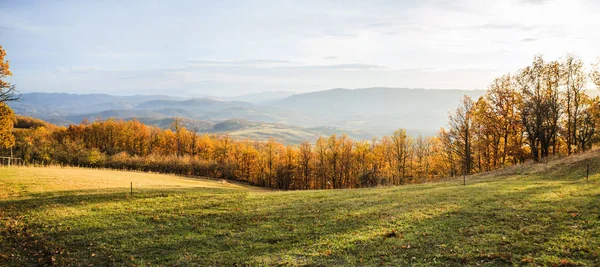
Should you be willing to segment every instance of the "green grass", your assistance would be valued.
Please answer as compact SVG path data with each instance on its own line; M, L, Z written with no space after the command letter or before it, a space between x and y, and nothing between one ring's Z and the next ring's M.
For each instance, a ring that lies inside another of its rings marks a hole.
M600 183L598 151L581 156L557 160L551 163L506 169L492 174L470 177L467 186L461 186L462 180L441 183L353 190L275 192L215 181L188 179L165 175L77 169L0 168L0 265L54 264L59 265L201 265L386 265L444 266L471 265L495 266L500 265L567 265L600 266ZM583 177L584 165L592 163L592 175L588 184ZM133 197L128 196L129 182L134 178L135 193ZM146 176L155 183L143 185Z

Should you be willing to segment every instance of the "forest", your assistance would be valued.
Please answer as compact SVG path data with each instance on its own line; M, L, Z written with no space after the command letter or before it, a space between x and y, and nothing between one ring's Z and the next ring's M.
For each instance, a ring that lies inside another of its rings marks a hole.
M164 130L137 122L112 119L91 122L86 119L79 124L61 127L31 118L8 116L1 122L9 128L14 124L13 136L3 137L3 154L21 158L27 164L50 164L158 172L236 180L260 186L288 190L354 188L384 185L399 185L439 180L443 178L485 172L531 160L538 162L551 156L572 154L587 150L600 140L600 99L589 97L586 92L590 85L600 88L600 74L597 63L588 70L581 59L570 55L558 61L545 61L542 56L536 56L531 64L512 74L503 75L492 82L484 96L474 100L465 96L462 102L449 116L447 128L442 128L436 136L411 137L401 128L391 135L366 141L355 141L344 135L335 135L320 138L314 143L305 142L298 145L285 145L276 141L237 140L227 135L202 134L185 128L179 120L175 120L170 129ZM2 113L11 115L11 111L3 104Z

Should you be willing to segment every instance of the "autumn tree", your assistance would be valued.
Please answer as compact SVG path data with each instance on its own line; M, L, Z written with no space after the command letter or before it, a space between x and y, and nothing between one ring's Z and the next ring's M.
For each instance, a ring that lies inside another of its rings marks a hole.
M351 188L355 187L356 183L353 177L354 172L353 171L355 166L354 161L353 155L354 141L350 139L347 135L343 134L339 139L340 149L340 175L339 188Z
M433 181L437 179L442 177L446 177L450 176L446 162L446 158L447 156L445 151L446 149L443 144L442 140L439 138L440 134L437 136L432 136L428 138L430 146L430 153L428 161L428 165L426 173L427 177L427 181Z
M266 181L267 186L271 186L275 177L277 164L277 150L281 145L276 142L273 138L270 138L264 147L263 157L265 158L266 168Z
M546 64L543 72L545 84L544 99L547 106L547 119L545 123L545 142L542 147L542 152L545 152L546 158L550 154L549 149L551 145L552 148L552 155L557 155L559 147L558 149L559 142L557 141L560 127L559 122L563 111L563 107L561 104L560 85L561 79L561 74L560 63L556 61L551 61Z
M360 141L355 143L355 157L357 177L358 182L360 186L364 187L371 186L376 184L376 179L375 174L373 168L375 164L373 164L374 159L375 159L373 151L374 143L370 143L367 141Z
M5 80L7 77L12 75L10 68L9 61L5 59L7 53L0 45L0 103L5 103L11 101L18 100L20 96L17 91L14 85Z
M521 92L523 100L521 104L520 111L524 128L533 159L538 162L540 158L549 156L551 146L554 154L557 152L557 138L559 126L558 122L561 115L562 109L559 91L560 73L559 62L553 62L545 63L541 56L536 56L531 66L524 68L515 76L516 84Z
M451 144L454 148L454 151L460 160L460 167L464 175L470 174L472 172L473 162L473 153L472 149L473 137L473 123L472 116L474 104L470 97L464 96L461 104L449 118L449 137L452 139Z
M578 136L579 131L576 130L578 124L581 116L581 107L583 103L583 98L585 97L584 88L587 82L587 76L583 68L583 61L571 55L569 55L561 64L563 74L562 81L564 87L565 127L565 134L567 150L567 154L571 154L572 150L579 145Z
M453 177L457 176L459 174L457 165L458 161L455 151L455 139L453 135L447 130L442 128L439 132L437 138L440 142L442 148L440 152L442 159L443 173L448 176Z
M4 103L0 103L0 148L4 149L13 147L15 143L15 137L11 131L14 125L14 112Z
M394 132L391 138L392 142L392 152L394 159L394 164L396 168L396 172L393 183L396 184L403 184L406 182L407 168L407 164L409 163L410 149L412 141L404 129L399 129Z
M430 169L430 161L431 149L434 141L430 138L426 138L420 135L414 140L412 150L414 151L415 161L415 167L413 173L416 177L418 179L426 177L429 173Z
M493 132L497 134L495 142L500 142L496 159L501 166L506 166L508 159L513 159L513 164L516 164L521 154L522 140L522 133L519 109L518 108L521 104L521 94L515 90L514 81L511 75L508 74L494 80L485 95L485 99L488 105L489 111L486 117L490 126L494 128ZM495 162L494 167L497 167Z
M280 157L279 161L280 163L277 167L276 184L278 189L288 190L295 186L297 190L302 188L301 187L296 184L301 181L296 179L295 175L297 167L297 160L296 151L290 146L286 146L284 147L280 147L279 153Z
M590 74L590 77L592 81L596 86L597 89L600 89L600 57L599 57L597 62L592 65L592 70Z
M11 131L14 125L14 113L6 103L10 101L18 100L20 96L17 93L15 86L5 80L7 77L12 75L10 68L9 61L5 59L6 55L6 51L0 45L0 148L9 148L13 146L15 142L15 138Z
M340 187L341 175L340 159L341 149L341 143L335 134L328 138L327 142L328 154L330 162L331 172L331 185L334 189Z
M328 177L329 174L328 169L329 164L328 162L327 141L324 137L320 137L316 140L315 144L316 164L315 174L316 178L316 184L320 185L315 187L320 189L324 189L328 188L328 184L330 184Z
M311 144L307 140L299 145L298 159L298 163L300 168L300 176L302 180L303 184L302 189L309 189L311 186L311 182L312 170L311 172L312 167L311 164L313 160L313 153Z
M499 157L501 135L500 130L494 117L496 116L487 101L484 97L480 97L474 104L471 115L472 121L472 137L473 135L472 149L476 165L478 171L488 171L496 167Z
M574 125L573 128L576 137L577 147L580 151L584 151L591 147L591 143L597 132L598 121L600 118L600 99L596 97L592 99L587 96L588 95L583 95L581 102L581 111L579 120L577 120L577 124Z

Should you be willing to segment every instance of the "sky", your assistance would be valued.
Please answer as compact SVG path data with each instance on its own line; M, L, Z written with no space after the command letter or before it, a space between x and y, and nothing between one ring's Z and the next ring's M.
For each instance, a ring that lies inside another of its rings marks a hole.
M518 70L530 63L536 54L542 54L548 60L557 60L570 53L578 56L590 65L600 54L600 1L590 0L385 0L375 1L353 0L193 1L132 0L128 1L54 1L0 0L0 44L7 52L13 74L10 80L22 92L106 93L119 95L158 94L181 96L230 96L267 91L289 91L298 93L336 88L393 87L448 89L485 89L495 77Z

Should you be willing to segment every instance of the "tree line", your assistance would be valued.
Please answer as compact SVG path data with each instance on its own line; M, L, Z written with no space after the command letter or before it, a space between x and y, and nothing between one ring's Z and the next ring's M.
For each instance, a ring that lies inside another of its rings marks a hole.
M179 120L175 119L170 129L165 130L143 124L136 120L127 121L110 119L91 123L84 120L81 124L64 127L36 124L20 122L14 132L15 138L14 153L25 161L51 164L56 163L74 166L100 167L202 176L244 181L256 185L286 190L297 189L316 189L353 188L380 185L392 185L430 181L447 175L438 149L437 138L412 138L403 130L396 131L392 136L370 141L354 141L344 135L340 136L321 137L313 144L307 142L297 145L285 145L275 141L235 140L228 135L198 134L183 127Z
M487 171L524 162L530 158L537 162L552 155L567 155L587 150L598 140L600 112L600 101L598 97L592 98L585 91L591 84L600 89L600 73L596 63L588 73L582 60L569 54L563 61L545 61L542 56L536 56L531 64L513 74L507 74L495 79L489 87L485 95L474 101L468 97L464 98L461 104L450 116L448 130L442 129L438 137L444 145L447 161L449 162L451 175L468 174Z
M401 128L391 135L367 141L355 141L344 135L321 137L313 143L306 142L296 145L285 145L276 141L237 140L227 135L199 134L194 130L186 129L177 118L167 130L142 124L136 120L127 121L111 119L91 122L85 120L78 125L59 127L32 119L19 117L10 143L13 154L28 162L160 172L238 180L261 186L287 190L353 188L383 185L398 185L438 180L445 177L458 176L488 171L525 162L529 160L539 161L552 155L567 155L584 151L599 140L600 99L587 96L585 89L592 85L600 88L600 75L596 64L588 71L581 59L571 56L559 61L546 61L540 56L536 56L531 64L512 74L506 74L494 80L484 95L475 101L465 96L460 105L449 116L448 128L441 128L437 136L425 137L411 137ZM13 121L6 119L7 127L12 127Z

